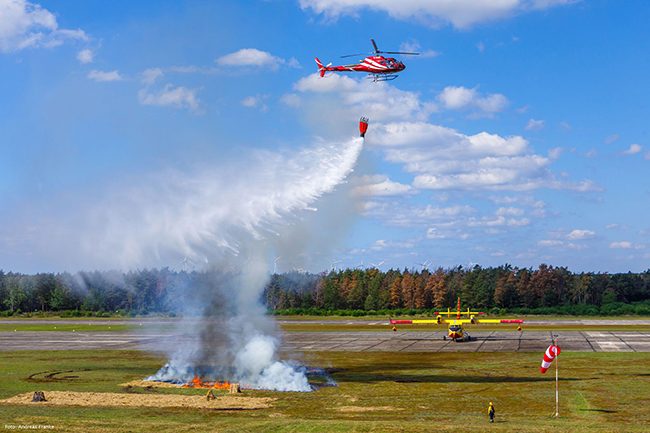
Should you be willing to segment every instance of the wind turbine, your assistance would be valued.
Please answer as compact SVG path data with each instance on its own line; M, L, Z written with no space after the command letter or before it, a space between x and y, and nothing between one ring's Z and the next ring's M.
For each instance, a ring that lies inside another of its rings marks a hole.
M475 263L470 260L469 259L468 268L470 270L471 270L477 265L479 264L477 263Z
M330 270L330 272L335 270L335 265L339 263L341 263L341 261L332 261L330 260L331 265Z
M422 267L423 270L426 269L428 270L428 268L433 262L429 259L424 262L425 263L421 263L413 262L416 264Z
M274 259L273 264L273 274L277 274L277 262L281 257L282 259L283 255L281 255Z
M364 268L364 264L365 250L362 250L362 257L360 265L356 266L355 269L362 269Z
M377 264L373 263L371 263L372 266L378 269L384 262L385 264L385 260L383 260Z
M187 272L188 268L188 264L191 265L192 265L193 269L194 269L196 265L186 257L184 259L175 266L173 267L175 268L180 265L181 265L181 270L185 272Z

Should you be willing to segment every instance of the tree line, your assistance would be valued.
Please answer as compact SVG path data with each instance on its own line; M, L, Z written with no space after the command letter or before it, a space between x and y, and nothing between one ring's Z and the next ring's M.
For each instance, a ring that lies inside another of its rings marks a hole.
M259 301L273 314L405 314L426 313L455 306L457 298L461 297L461 306L488 312L587 314L650 314L650 270L640 273L572 273L566 268L542 264L537 269L513 267L507 264L499 267L439 268L434 270L392 269L384 272L375 268L339 270L317 274L293 272L271 275ZM4 309L4 315L40 311L68 312L73 315L98 313L145 314L151 313L176 315L191 314L186 302L195 293L213 290L216 281L228 281L217 277L224 274L217 271L193 272L178 272L164 268L124 272L104 271L69 273L40 273L33 275L0 271L0 310Z

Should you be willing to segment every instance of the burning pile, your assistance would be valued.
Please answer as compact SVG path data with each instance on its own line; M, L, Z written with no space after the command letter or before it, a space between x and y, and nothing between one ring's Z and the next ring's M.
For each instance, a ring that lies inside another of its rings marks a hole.
M195 376L192 380L181 385L181 387L186 388L214 389L227 390L231 390L233 387L233 385L238 385L242 389L255 389L247 385L237 384L226 381L222 382L216 380L214 381L204 380L200 378Z

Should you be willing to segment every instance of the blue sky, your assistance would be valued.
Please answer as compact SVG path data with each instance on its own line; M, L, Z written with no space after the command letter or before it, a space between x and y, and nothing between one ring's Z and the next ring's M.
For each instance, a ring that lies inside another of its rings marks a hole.
M321 189L292 189L278 181L295 182L297 173L316 173L307 166L277 176L272 183L286 202L277 205L295 217L289 225L305 224L310 240L287 247L298 235L267 243L265 253L270 258L283 254L279 269L326 270L335 259L343 266L384 262L383 267L412 267L428 259L434 266L511 264L526 267L547 263L578 271L638 272L650 268L648 94L650 5L642 1L509 0L505 2L421 0L329 0L210 2L97 2L0 0L0 224L0 268L25 272L172 265L186 256L208 262L207 245L197 248L197 239L218 229L192 226L192 213L158 224L149 238L139 236L157 216L190 207L182 198L189 191L213 201L215 208L201 210L203 217L227 206L225 193L189 187L167 202L165 180L177 176L185 186L206 180L239 191L254 174L249 158L268 161L264 168L288 171L297 160L320 166L338 160L330 154L316 162L314 143L338 143L353 138L360 115L371 117L371 126L359 159L344 185L327 189L345 173L322 169ZM314 56L337 65L349 62L339 56L371 50L370 37L384 50L418 50L420 57L403 56L407 69L391 83L372 83L359 73L317 77ZM193 173L229 173L227 180ZM87 250L100 251L104 258L89 260ZM305 199L298 204L287 195L291 190ZM155 238L150 250L135 244ZM124 254L126 243L140 253ZM161 243L159 237L175 238L178 242ZM168 229L183 220L184 230ZM115 217L101 219L119 207ZM103 248L106 238L115 248Z

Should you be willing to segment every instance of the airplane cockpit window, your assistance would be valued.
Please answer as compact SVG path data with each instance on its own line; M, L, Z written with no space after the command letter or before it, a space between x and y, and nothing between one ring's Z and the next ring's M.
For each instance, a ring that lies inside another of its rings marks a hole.
M451 327L450 325L450 330L455 332L460 330L460 326L456 325L452 325Z

